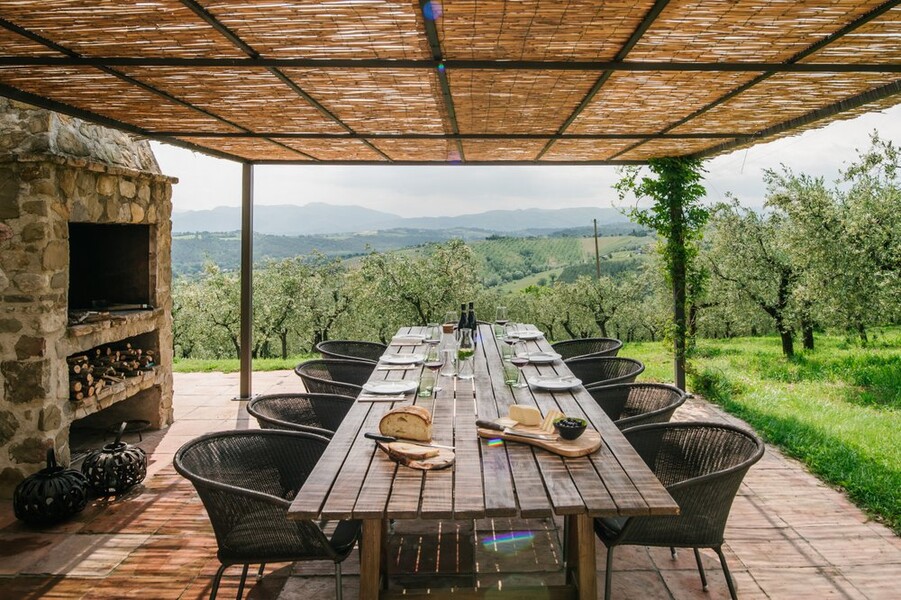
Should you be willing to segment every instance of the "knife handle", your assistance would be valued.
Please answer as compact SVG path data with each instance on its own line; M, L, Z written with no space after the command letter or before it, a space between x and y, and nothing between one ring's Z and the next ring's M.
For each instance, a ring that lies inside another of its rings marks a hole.
M502 432L504 431L504 427L492 421L481 419L476 421L477 428L478 427Z
M384 442L388 443L397 441L397 437L382 435L368 432L364 433L364 437L372 440Z

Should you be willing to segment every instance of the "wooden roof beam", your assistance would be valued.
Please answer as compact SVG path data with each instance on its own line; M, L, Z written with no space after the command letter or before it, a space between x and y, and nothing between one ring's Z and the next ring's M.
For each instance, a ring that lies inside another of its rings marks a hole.
M194 0L180 0L183 4L231 42L252 60L260 60L260 54L253 48ZM278 68L274 66L267 66L267 70L295 92L299 96L309 103L320 113L350 133L355 133L353 129L332 112L305 91ZM363 143L390 163L391 158L378 148L367 141L362 139ZM287 147L293 151L308 156L314 160L319 160L296 149Z
M797 64L803 59L850 33L869 22L901 4L901 0L890 0L866 13L838 30L816 42L788 59L784 64L791 65ZM746 83L736 88L687 116L662 129L659 133L666 133L684 124L733 98L775 74L775 72L765 72ZM610 158L615 159L645 143L641 141L618 152Z
M441 90L452 134L460 133L448 78L441 48L440 41L434 19L426 13L431 10L431 0L419 0L420 14L423 20L425 32L432 56L434 65ZM461 140L455 140L460 162L465 160L464 150Z
M657 0L649 10L623 46L614 57L615 64L623 61L628 54L668 4L670 0ZM614 71L606 69L601 74L592 87L576 108L558 129L556 134L563 134L590 103L607 81ZM548 152L555 142L552 138L542 149L536 157L539 160Z
M243 131L250 132L250 130L221 116L186 101L108 66L94 65L97 69L132 85L216 120ZM0 18L0 26L16 33L54 50L62 53L73 59L84 58L80 54L36 33L30 31L4 19ZM315 158L271 139L271 142L291 151L315 160ZM94 114L87 111L83 111L87 114ZM245 159L238 158L236 159L242 161Z

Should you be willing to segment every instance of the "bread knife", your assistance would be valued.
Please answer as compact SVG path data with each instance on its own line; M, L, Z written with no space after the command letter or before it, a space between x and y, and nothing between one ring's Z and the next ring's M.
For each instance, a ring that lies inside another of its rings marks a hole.
M386 442L386 443L397 442L407 443L420 446L444 449L455 450L455 446L451 446L419 441L372 433L364 433L364 437L377 441Z
M481 419L476 421L476 425L482 428L489 429L501 432L505 434L526 438L536 439L546 441L556 441L558 436L551 434L541 434L529 432L525 432L500 425L492 421L484 420Z

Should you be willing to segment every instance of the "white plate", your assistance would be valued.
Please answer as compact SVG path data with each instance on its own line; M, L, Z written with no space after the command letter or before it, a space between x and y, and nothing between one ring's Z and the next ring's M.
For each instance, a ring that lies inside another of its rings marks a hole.
M424 356L420 354L385 354L378 360L382 363L396 365L412 365L420 363L424 360Z
M392 338L392 344L397 345L417 345L423 342L427 337L423 334L404 334L402 335L397 335Z
M552 352L546 352L536 351L534 352L528 352L523 354L523 356L527 357L531 363L538 364L544 364L551 363L562 358L560 354Z
M519 339L526 340L535 340L543 338L544 334L540 331L534 330L521 330L515 334Z
M553 376L536 376L534 377L528 377L527 381L530 386L540 389L555 391L567 390L575 388L581 385L582 381L572 376L567 377Z
M418 381L378 381L376 382L367 382L362 387L365 392L376 394L402 394L410 392L418 388Z

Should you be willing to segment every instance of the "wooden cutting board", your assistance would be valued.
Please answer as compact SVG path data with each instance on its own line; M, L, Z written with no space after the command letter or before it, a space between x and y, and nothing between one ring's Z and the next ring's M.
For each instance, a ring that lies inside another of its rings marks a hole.
M436 448L438 455L433 457L418 460L393 450L392 443L376 442L377 446L392 460L404 466L415 469L424 470L437 470L447 468L454 464L455 458L455 454L453 450Z
M582 435L575 440L565 440L559 437L554 441L548 441L511 435L499 431L482 428L478 428L478 434L480 438L500 439L532 445L544 449L561 456L573 458L592 454L601 447L601 436L598 431L590 428L586 429ZM536 427L516 426L525 432L542 433L547 433Z

